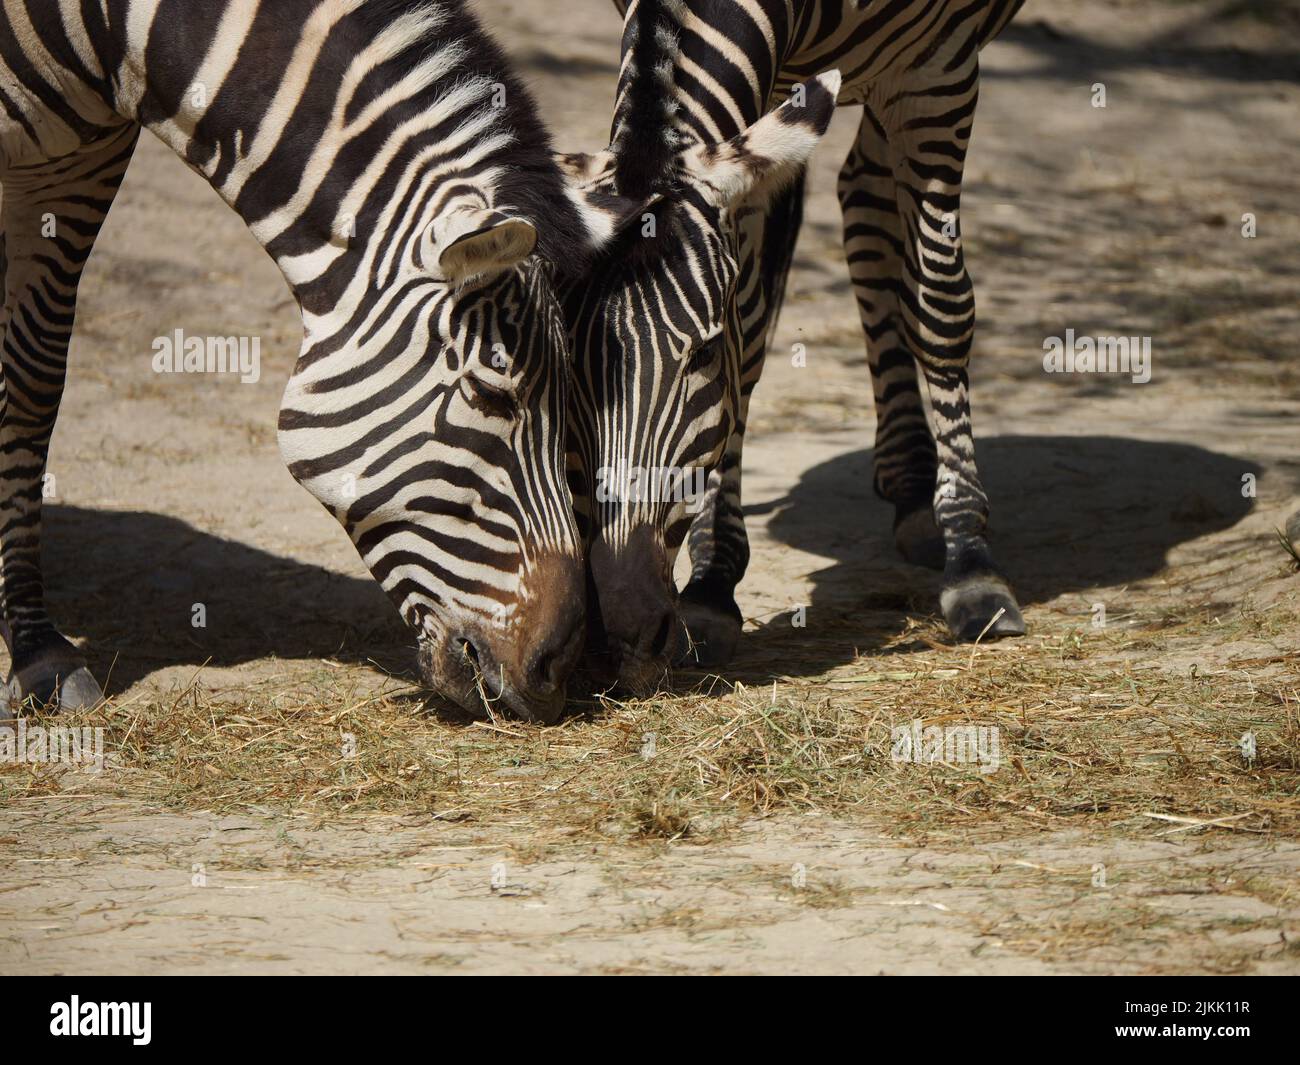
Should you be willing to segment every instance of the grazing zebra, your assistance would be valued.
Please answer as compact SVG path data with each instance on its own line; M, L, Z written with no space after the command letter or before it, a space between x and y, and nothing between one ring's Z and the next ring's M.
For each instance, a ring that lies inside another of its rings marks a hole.
M128 165L140 128L147 127L212 184L279 266L303 314L304 341L283 397L279 423L280 450L294 477L342 523L362 558L417 635L421 678L470 711L493 703L527 718L551 720L563 706L565 681L583 645L585 577L564 471L568 352L550 264L580 264L616 227L620 212L610 196L593 206L566 184L532 100L461 0L0 0L0 274L3 278L3 420L0 429L0 537L11 694L76 709L102 698L80 652L57 631L45 608L40 556L42 478L63 387L79 277Z
M1011 19L1023 0L632 0L625 17L622 66L610 149L567 163L594 187L633 198L658 197L659 239L642 241L637 271L618 271L620 290L576 306L562 291L584 388L575 393L575 492L595 496L594 476L610 469L709 467L707 491L695 514L677 498L647 500L645 492L586 500L591 572L612 666L626 686L643 687L688 649L701 664L719 665L732 654L742 624L734 593L749 557L740 501L740 464L747 410L780 305L802 212L802 171L781 191L728 199L693 162L707 147L743 139L768 108L783 100L813 117L823 100L804 80L837 68L844 79L838 102L862 105L860 133L839 177L846 249L867 343L878 418L875 490L895 507L895 540L904 558L945 570L941 605L950 630L963 640L1023 633L1025 626L1013 593L993 562L985 537L988 505L974 463L967 368L974 322L973 288L963 263L959 210L962 169L977 96L979 49ZM691 577L679 598L673 593L672 563L684 539L690 547ZM931 431L917 378L923 376L935 415Z

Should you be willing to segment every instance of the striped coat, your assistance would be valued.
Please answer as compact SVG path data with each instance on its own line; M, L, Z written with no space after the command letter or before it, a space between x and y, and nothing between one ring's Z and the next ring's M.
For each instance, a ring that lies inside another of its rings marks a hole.
M568 349L553 287L558 263L572 270L615 230L618 200L604 196L595 207L566 184L531 98L460 0L0 0L0 262L3 279L3 420L0 424L0 556L3 562L4 632L13 657L10 694L76 708L101 697L82 654L58 632L45 607L40 559L41 479L61 396L79 278L144 127L208 180L279 266L303 316L303 343L282 399L280 448L293 476L336 517L417 637L422 678L454 702L480 713L493 704L531 718L556 717L584 635L584 576L564 468Z

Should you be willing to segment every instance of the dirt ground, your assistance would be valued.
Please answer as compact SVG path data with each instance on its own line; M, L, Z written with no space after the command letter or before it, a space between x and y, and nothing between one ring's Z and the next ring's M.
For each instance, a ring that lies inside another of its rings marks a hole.
M986 56L962 219L981 312L972 376L979 464L992 501L994 548L1022 598L1030 635L979 650L949 645L937 621L936 579L895 559L887 509L870 492L873 419L864 350L840 245L835 177L857 123L843 110L818 153L789 301L752 413L745 488L754 558L739 598L749 623L736 666L719 680L685 676L661 701L593 705L558 727L483 726L422 714L410 690L410 652L400 626L335 522L292 482L275 449L275 410L299 341L295 310L275 268L204 182L146 137L83 282L70 384L54 446L46 554L52 612L110 680L103 772L0 765L0 972L1089 973L1300 972L1300 579L1273 531L1300 505L1300 257L1294 174L1300 166L1300 6L1292 2L1033 0ZM564 150L604 146L620 24L606 0L478 0L478 7L528 75ZM1000 723L1007 759L987 780L963 766L886 765L889 728L913 720ZM258 384L150 372L151 340L181 327L189 334L260 335L264 362ZM1043 341L1065 331L1152 337L1152 381L1043 373ZM337 762L314 778L316 749L372 722L389 761L354 786ZM792 741L785 716L725 766L702 721L729 738L779 704L807 725ZM810 747L829 753L813 773L801 769ZM1237 745L1247 729L1260 745L1248 762ZM208 627L191 627L194 603L206 604Z

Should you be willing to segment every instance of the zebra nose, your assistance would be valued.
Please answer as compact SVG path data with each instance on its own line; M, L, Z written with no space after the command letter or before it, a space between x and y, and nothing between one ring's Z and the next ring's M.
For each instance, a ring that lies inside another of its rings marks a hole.
M667 654L675 620L675 611L669 607L661 607L646 612L635 620L635 630L615 637L626 651L630 651L634 657L652 659L659 658Z
M544 637L533 650L531 664L527 670L525 680L529 691L542 695L548 695L562 688L582 652L585 634L585 616L577 613L573 618L568 630L558 627Z
M525 592L520 608L519 626L510 647L501 647L501 656L511 664L507 672L522 706L527 708L526 716L536 720L553 721L563 711L565 685L581 654L585 635L585 579L580 562L576 557L555 553L535 559L525 580Z
M673 650L678 626L675 598L667 569L666 554L647 526L635 531L618 551L612 550L602 541L593 543L590 558L599 609L599 621L606 647L620 663L620 675L637 663L664 663Z

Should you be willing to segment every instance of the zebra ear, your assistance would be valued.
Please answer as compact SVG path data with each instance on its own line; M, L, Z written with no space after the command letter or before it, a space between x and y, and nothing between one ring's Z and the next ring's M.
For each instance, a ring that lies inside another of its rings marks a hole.
M751 197L761 201L772 196L796 177L804 167L830 123L841 82L840 72L836 69L793 87L789 100L738 135L719 144L695 146L687 150L681 159L687 176L703 187L718 207L729 207L741 200Z
M513 266L531 254L537 242L537 231L530 222L489 209L462 207L444 213L436 219L426 237L431 243L433 263L426 263L440 276L454 282L460 282L474 276L495 273Z
M655 193L643 199L623 197L612 192L615 158L612 152L607 149L593 154L576 153L556 156L556 160L566 178L566 191L582 218L590 245L598 250L610 243L630 227L641 222L644 214L665 197Z

